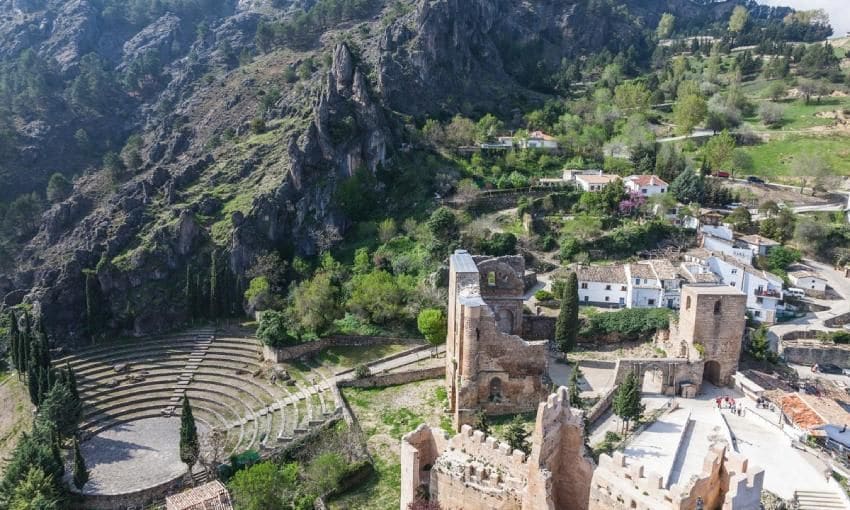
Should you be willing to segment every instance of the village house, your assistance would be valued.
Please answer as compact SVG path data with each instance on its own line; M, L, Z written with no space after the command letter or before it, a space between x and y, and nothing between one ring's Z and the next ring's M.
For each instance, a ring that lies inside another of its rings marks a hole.
M581 304L612 307L626 307L629 296L628 286L629 282L623 265L600 266L596 265L582 265L576 269L579 285L579 299Z
M602 190L609 184L621 178L619 176L607 174L598 174L592 175L582 174L580 175L575 175L574 178L575 183L585 192L597 192Z
M624 183L627 191L638 193L645 197L651 197L668 192L669 184L660 178L654 175L634 175L625 178Z
M673 265L669 261L661 259L623 265L599 266L579 266L576 271L579 282L579 298L581 303L606 307L647 308L657 308L664 307L675 309L679 307L682 279Z
M538 130L529 133L526 138L518 138L515 136L502 136L498 137L496 143L489 142L480 144L481 149L510 149L512 148L525 149L556 150L560 147L556 138L543 132Z
M716 252L720 252L737 259L747 264L751 264L754 257L763 257L768 255L772 249L780 245L780 243L759 235L736 235L730 227L722 224L718 225L702 225L700 229L702 240L701 244L705 249Z
M751 250L755 256L767 256L772 249L781 245L781 244L763 236L755 234L751 235L746 235L738 237L738 241Z
M788 278L792 286L803 290L808 295L815 297L823 298L826 294L827 280L816 273L802 267L788 272Z
M765 271L757 269L735 257L720 253L711 252L704 249L697 249L689 252L686 257L691 272L701 273L710 272L714 274L722 284L739 289L747 296L746 306L753 319L759 322L774 323L777 319L777 313L784 310L783 297L783 282L781 278Z

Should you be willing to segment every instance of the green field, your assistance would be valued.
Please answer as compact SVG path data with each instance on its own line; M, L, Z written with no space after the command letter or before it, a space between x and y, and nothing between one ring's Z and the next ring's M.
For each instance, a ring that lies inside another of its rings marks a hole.
M750 173L767 177L782 177L791 175L793 162L796 155L810 153L823 156L830 165L836 175L850 175L850 138L839 136L824 136L820 137L790 135L783 139L773 140L767 143L756 146L741 148L753 158L754 168Z

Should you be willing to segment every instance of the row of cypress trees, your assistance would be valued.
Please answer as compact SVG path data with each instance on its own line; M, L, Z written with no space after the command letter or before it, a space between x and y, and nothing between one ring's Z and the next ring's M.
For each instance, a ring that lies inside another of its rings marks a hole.
M76 377L70 365L60 368L53 367L50 358L49 341L41 320L35 329L29 313L25 311L19 316L13 311L9 311L6 318L8 325L7 338L10 346L12 363L20 379L26 378L30 399L37 409L31 432L23 435L12 454L11 459L0 482L0 508L37 508L46 510L63 508L65 501L65 489L60 480L65 470L60 448L64 440L73 439L74 459L73 481L78 488L82 488L88 480L88 473L76 437L79 423L82 416L82 405L78 393Z

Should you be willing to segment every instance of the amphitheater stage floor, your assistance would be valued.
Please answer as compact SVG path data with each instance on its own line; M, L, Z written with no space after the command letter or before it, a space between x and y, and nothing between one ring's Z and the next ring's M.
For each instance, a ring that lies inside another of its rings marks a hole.
M81 444L80 448L90 474L90 479L83 489L84 494L99 495L114 495L130 493L165 483L183 475L188 468L179 458L179 439L180 417L170 418L150 418L121 424L104 431ZM198 430L200 435L203 426L199 423Z

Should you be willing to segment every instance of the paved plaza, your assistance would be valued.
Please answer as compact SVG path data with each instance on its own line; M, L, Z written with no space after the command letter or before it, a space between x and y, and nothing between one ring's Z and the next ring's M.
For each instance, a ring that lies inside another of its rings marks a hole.
M89 469L90 480L84 487L84 494L116 495L132 492L161 484L183 475L188 467L179 459L179 439L180 417L177 418L152 418L129 422L106 430L81 444L81 451ZM199 433L203 433L203 425L198 423Z

